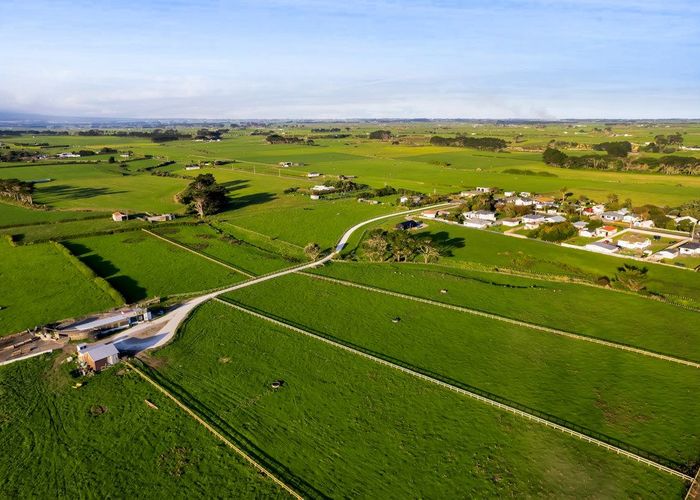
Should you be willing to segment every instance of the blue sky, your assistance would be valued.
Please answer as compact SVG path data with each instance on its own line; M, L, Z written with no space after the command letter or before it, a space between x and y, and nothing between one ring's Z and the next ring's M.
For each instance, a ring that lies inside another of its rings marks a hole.
M700 118L700 2L693 0L476 0L330 1L312 0L202 1L0 0L0 110L79 116L190 118L364 118L368 117L505 118Z

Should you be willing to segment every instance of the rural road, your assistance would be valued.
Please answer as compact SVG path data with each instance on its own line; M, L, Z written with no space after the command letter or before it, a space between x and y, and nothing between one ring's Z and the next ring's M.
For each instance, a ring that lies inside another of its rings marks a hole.
M387 214L369 219L354 225L343 234L332 252L320 259L312 262L288 268L241 282L226 288L191 299L165 315L151 322L138 325L113 338L97 343L108 344L114 344L119 351L132 354L146 350L160 347L168 343L174 336L179 326L190 314L193 310L203 303L224 294L250 286L325 264L336 256L343 250L354 233L363 227L383 220L426 210L455 205L447 202L434 205L413 209L398 213ZM147 336L141 336L146 330L154 330L156 325L161 326L158 330Z

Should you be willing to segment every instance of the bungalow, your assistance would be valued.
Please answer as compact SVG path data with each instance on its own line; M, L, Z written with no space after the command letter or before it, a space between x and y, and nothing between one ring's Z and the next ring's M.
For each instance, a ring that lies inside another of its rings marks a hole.
M468 191L464 191L460 192L460 197L467 198L471 198L481 194L479 191L475 190L470 190Z
M531 198L525 197L517 197L513 203L517 206L532 206L535 202Z
M185 170L188 171L196 170L200 170L202 168L198 165L189 165L185 167Z
M642 236L635 234L630 234L628 233L619 238L617 242L617 245L623 248L633 250L643 250L651 245L651 240Z
M668 259L672 259L678 256L680 252L678 248L666 248L656 253L655 255L661 258Z
M311 188L311 192L318 193L328 193L333 192L337 189L331 186L320 185L316 185Z
M546 215L544 221L546 223L557 223L566 222L566 218L560 215Z
M578 230L586 229L588 227L588 223L585 221L578 221L573 223L573 226Z
M495 222L496 218L496 214L492 211L482 210L473 211L467 212L463 214L465 218L474 218L486 220L490 221Z
M519 195L520 197L529 198L532 196L530 192L520 192Z
M80 344L77 347L78 359L86 364L94 371L99 371L107 367L118 363L119 359L119 352L113 344L98 345Z
M519 225L520 224L520 220L516 218L505 218L500 220L501 224L508 227L514 227Z
M322 174L318 172L311 172L307 174L307 178L317 178L321 176Z
M700 255L700 243L696 242L686 242L678 247L679 251L681 255Z
M400 230L408 230L418 228L424 225L420 222L415 220L410 219L412 220L408 220L398 223L395 227L395 229Z
M613 226L606 225L598 228L595 231L595 235L601 237L608 237L616 233L617 233L617 228Z
M621 213L616 211L606 211L601 214L601 219L607 221L614 222L618 222L623 220L624 214Z
M592 207L591 206L591 210L594 215L601 215L604 211L605 213L605 209L604 205L596 205Z
M635 227L644 228L654 228L655 226L654 222L651 220L638 220L633 222L633 226Z
M463 225L467 227L479 229L485 229L493 225L493 221L488 220L484 219L474 218L468 218L464 220Z
M627 214L623 216L623 222L628 223L634 224L636 222L641 221L641 217L638 216L633 214Z
M533 225L536 227L545 222L545 216L541 214L532 213L534 214L527 214L522 217L522 222L529 226Z
M586 244L584 248L588 250L593 252L610 254L618 252L620 250L617 246L602 242L593 242L593 243Z
M433 219L437 218L438 217L443 217L447 216L451 213L450 212L446 210L441 210L437 209L439 210L427 210L422 212L421 214L424 218Z
M123 213L118 211L113 213L112 216L113 221L117 222L121 222L127 220L128 220L128 214Z
M514 197L516 193L513 191L506 191L505 190L504 195L506 198L513 197Z

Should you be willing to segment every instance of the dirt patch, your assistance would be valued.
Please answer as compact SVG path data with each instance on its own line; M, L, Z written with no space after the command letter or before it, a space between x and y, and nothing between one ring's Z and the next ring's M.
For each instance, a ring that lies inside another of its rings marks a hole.
M91 405L89 412L93 417L97 417L107 413L108 409L107 407L100 405L93 405L92 407Z
M164 452L158 457L158 466L170 475L174 477L179 477L183 475L191 462L190 456L192 451L183 447L174 447Z
M160 369L168 365L167 358L161 357L152 357L149 353L145 352L141 352L135 356L152 369Z
M231 358L229 357L220 357L218 360L219 363L223 364L227 364L231 362Z

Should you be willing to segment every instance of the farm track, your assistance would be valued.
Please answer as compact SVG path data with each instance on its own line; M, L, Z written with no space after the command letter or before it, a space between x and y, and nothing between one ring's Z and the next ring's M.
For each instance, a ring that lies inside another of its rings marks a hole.
M494 314L475 309L454 305L393 291L352 282L305 272L297 273L320 280L329 282L404 299L478 316L560 336L593 343L666 361L672 362L700 369L700 363L618 343L580 334L569 332Z
M232 308L264 320L351 353L397 370L428 382L442 387L505 411L546 426L627 457L666 473L670 474L692 483L694 479L689 475L657 462L577 431L530 413L443 381L407 367L400 365L317 334L235 304L217 297L215 300Z
M296 499L301 500L303 497L250 456L244 451L224 436L187 406L159 384L149 377L143 372L127 361L124 363L131 368L137 374L176 404L180 408L227 446L244 459L261 473L270 479Z

